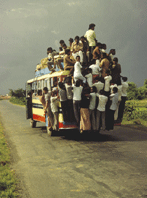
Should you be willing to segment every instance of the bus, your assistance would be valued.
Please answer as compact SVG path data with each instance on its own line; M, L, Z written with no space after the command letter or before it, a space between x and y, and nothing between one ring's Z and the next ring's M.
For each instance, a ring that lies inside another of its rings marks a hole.
M44 112L43 106L37 94L38 90L43 90L44 87L47 87L50 92L51 90L51 88L56 84L57 86L59 82L62 82L65 77L69 75L69 71L57 71L51 74L47 67L44 69L40 70L35 73L35 78L28 80L26 84L26 98L27 102L26 107L26 118L30 120L30 124L32 128L35 128L37 123L37 122L41 122L45 124L48 130L48 121L47 116ZM58 124L58 128L59 130L72 129L76 129L78 128L76 124L72 120L69 122L68 123L64 122L63 117L62 110L60 102L59 103L58 112L59 117L58 120L59 120Z

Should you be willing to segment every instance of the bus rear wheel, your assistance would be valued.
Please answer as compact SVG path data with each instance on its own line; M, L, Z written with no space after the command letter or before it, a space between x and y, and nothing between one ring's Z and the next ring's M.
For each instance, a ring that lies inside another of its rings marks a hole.
M35 128L36 126L36 124L37 122L33 120L30 120L30 124L31 128Z

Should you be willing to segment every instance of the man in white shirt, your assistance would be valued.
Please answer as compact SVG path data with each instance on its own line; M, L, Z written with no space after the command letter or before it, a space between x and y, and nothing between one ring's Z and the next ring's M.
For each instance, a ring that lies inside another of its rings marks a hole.
M102 91L104 87L104 84L101 79L101 77L96 77L95 79L95 83L92 85L95 86L97 89L97 93L99 93L101 89Z
M79 79L83 81L85 83L86 83L86 79L82 74L81 72L82 66L80 63L80 56L77 56L76 58L76 62L74 66L74 75L73 75L75 83L78 79Z
M127 77L122 77L123 82L122 83L122 92L121 101L119 106L118 117L118 122L120 122L121 124L123 117L123 115L125 107L125 103L127 98L127 94L128 84L126 81L127 81Z
M92 69L90 68L87 69L88 73L88 74L85 75L85 76L87 80L87 84L88 82L89 87L92 87L93 83L92 80L93 82Z
M97 59L98 60L94 59L93 64L88 67L92 69L92 74L95 75L99 75L100 73L99 60ZM97 65L96 63L97 60Z
M86 32L84 36L87 40L89 45L90 57L90 62L92 58L92 54L94 49L96 45L96 35L94 31L95 27L95 24L90 24L89 26L89 30L87 31Z
M114 86L112 89L112 94L110 96L111 104L107 114L106 121L106 129L109 130L113 130L114 124L114 114L118 106L118 88Z
M110 82L112 79L111 75L110 74L110 70L106 70L106 76L104 78L105 81L104 90L107 96L109 95L110 91Z
M96 95L97 90L95 86L93 86L92 88L91 86L90 100L89 110L91 121L91 126L94 132L95 130L96 132L96 120L95 111L96 105L96 101L97 93Z
M75 118L77 122L77 123L79 127L80 121L80 105L82 92L83 88L80 84L81 84L81 81L79 80L78 79L74 85L73 83L73 107Z
M102 129L105 130L105 116L106 104L108 100L108 97L104 95L104 91L102 90L101 89L99 96L98 95L99 99L99 103L97 108L96 119L96 126L97 130L100 130L100 117L102 117Z

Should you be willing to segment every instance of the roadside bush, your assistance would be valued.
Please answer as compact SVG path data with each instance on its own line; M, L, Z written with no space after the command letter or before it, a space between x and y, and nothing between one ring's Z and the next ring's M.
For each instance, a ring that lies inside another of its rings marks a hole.
M135 102L127 102L125 106L124 115L125 117L128 121L138 118L138 113Z
M128 82L128 86L129 84L127 91L127 96L128 100L137 99L137 87L135 83L133 82Z
M10 100L11 103L16 104L22 105L26 105L26 98L24 97L19 97L21 98L15 97L11 97Z
M141 87L137 88L137 97L136 98L140 100L145 99L147 96L147 88L143 86L144 87Z

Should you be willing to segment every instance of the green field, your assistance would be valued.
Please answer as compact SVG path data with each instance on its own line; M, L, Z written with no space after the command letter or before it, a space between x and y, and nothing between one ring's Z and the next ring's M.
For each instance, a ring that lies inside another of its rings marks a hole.
M14 171L10 169L10 151L7 143L3 132L3 128L0 122L0 198L16 198L18 194L16 192L16 186L17 182L15 176Z
M127 108L130 104L130 107L134 107L131 109L133 109L131 113L131 110L130 112L126 112L125 111L123 120L122 124L124 125L128 125L132 126L134 125L136 127L147 127L147 99L143 99L145 100L129 100L126 102L126 106Z

